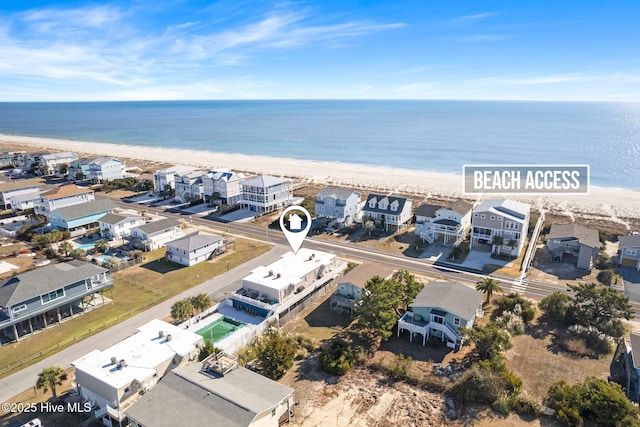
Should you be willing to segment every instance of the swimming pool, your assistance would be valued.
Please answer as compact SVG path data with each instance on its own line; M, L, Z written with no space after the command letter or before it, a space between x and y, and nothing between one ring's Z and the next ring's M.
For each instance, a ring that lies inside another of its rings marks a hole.
M78 249L88 250L93 248L95 245L95 243L87 243L83 244L80 244L78 247Z
M245 324L224 316L201 329L196 331L197 334L201 336L207 341L211 341L216 343L227 337L237 330L245 326Z
M100 256L95 256L94 259L96 259L99 265L101 265L103 264L111 258L110 256L106 255L98 255Z

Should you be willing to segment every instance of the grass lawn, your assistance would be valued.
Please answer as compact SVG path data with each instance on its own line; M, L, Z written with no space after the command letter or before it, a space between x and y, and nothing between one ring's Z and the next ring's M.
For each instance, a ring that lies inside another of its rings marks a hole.
M269 245L243 239L236 239L235 249L211 261L201 263L188 268L163 260L164 249L151 252L145 254L146 262L114 274L113 303L99 308L17 342L0 346L0 370L27 358L38 356L23 365L2 373L0 377L6 376L24 367L43 359L75 342L85 338L107 326L115 324L136 313L141 305L159 303L164 295L169 298L227 271L227 261L231 269L268 251ZM44 349L51 349L60 343L60 347L39 355ZM109 290L104 296L111 298Z

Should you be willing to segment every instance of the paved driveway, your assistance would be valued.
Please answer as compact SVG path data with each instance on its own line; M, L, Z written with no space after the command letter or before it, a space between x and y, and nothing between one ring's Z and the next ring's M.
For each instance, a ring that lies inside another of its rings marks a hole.
M434 262L438 261L445 262L447 261L453 247L435 243L428 246L419 257L420 258L428 259Z
M621 274L624 281L625 289L625 294L632 300L636 301L640 300L640 271L638 271L634 268L630 267L620 267Z
M499 260L491 258L491 253L489 252L471 250L467 256L461 266L465 268L481 271L484 269L485 265L490 264L495 265L504 266L510 263L510 261Z

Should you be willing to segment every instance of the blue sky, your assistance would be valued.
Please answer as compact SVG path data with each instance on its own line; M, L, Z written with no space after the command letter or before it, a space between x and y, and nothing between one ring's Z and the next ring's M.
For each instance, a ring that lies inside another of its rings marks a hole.
M617 100L640 101L640 1L448 1L412 0L367 1L331 0L301 1L222 1L138 0L126 2L46 1L0 1L0 101L81 101L188 99L511 99L534 100Z

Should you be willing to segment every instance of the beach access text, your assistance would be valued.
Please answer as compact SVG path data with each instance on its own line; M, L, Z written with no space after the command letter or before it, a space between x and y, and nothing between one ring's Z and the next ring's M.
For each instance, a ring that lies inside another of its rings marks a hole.
M590 170L589 165L508 165L500 164L484 165L463 165L463 194L563 194L588 195L590 182L589 174Z

